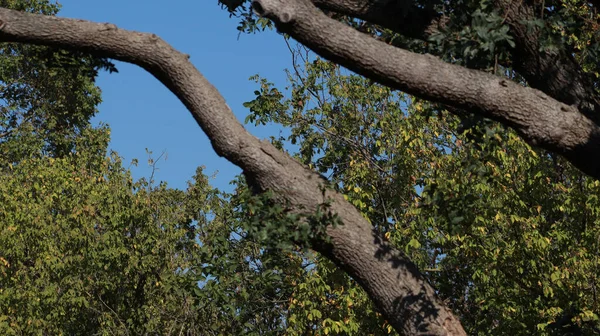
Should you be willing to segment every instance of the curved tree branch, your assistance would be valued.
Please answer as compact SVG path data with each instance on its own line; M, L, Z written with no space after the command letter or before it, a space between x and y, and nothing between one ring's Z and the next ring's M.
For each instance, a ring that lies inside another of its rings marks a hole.
M582 171L596 178L600 178L600 127L573 106L567 105L535 89L524 87L511 81L482 72L447 63L433 56L417 54L388 45L326 16L309 0L254 0L255 10L260 14L273 20L279 30L288 34L320 55L380 83L425 99L474 112L512 127L529 143L563 155Z
M600 100L588 75L585 74L572 56L564 50L552 51L540 51L540 33L539 28L528 27L525 22L537 19L533 3L526 1L517 1L506 0L493 2L500 11L505 13L506 22L511 28L511 32L517 47L512 49L513 65L516 71L525 78L530 86L543 92L568 105L575 105L584 114L597 123L600 119ZM408 1L380 0L311 0L318 8L361 19L381 26L408 37L426 40L428 36L442 25L444 19L439 12L435 11L432 4L427 8L417 7L414 2Z
M152 74L173 92L185 105L209 138L214 149L217 153L242 168L250 185L259 191L272 190L279 200L287 202L298 211L315 211L320 204L329 199L333 201L331 208L339 217L344 225L328 228L327 232L331 239L329 244L315 244L314 248L332 260L362 285L386 318L398 331L405 334L450 335L466 335L460 323L436 296L434 290L405 255L391 247L386 241L373 232L373 228L351 204L344 200L342 195L331 191L323 195L322 186L324 181L319 175L305 167L267 142L260 141L246 131L238 121L219 93L198 71L188 60L187 56L177 51L154 34L146 34L122 30L111 24L103 24L24 13L0 8L0 42L17 42L47 45L89 52L98 56L113 58L138 65Z

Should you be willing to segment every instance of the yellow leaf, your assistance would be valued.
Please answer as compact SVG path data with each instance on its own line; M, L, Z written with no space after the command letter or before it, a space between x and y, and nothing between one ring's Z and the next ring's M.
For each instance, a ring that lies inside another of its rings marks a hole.
M530 149L529 148L529 153L535 157L536 158L538 157L537 153L534 151Z

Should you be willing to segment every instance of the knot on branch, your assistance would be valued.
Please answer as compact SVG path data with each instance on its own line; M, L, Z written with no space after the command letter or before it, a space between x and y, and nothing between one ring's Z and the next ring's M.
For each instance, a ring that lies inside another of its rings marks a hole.
M108 31L117 30L118 28L115 24L109 23L103 23L104 27L103 29L104 31Z
M254 0L252 3L252 7L254 11L257 15L271 19L277 23L290 23L294 18L294 4L289 1L283 0Z

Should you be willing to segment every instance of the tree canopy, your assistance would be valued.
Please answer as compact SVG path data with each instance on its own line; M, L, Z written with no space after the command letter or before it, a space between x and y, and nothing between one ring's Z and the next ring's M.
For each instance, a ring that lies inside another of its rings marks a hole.
M0 10L1 117L0 122L0 227L3 250L0 255L0 330L7 334L282 334L299 335L426 334L430 335L593 334L600 332L596 279L599 274L599 169L598 10L596 1L492 1L290 0L218 1L239 20L239 31L256 33L275 27L288 42L293 59L287 88L276 88L267 78L253 77L258 86L246 121L258 124L276 122L289 129L292 135L260 141L245 131L217 91L184 56L155 35L126 31L115 26L54 17L58 7L50 1L4 1ZM149 71L181 100L210 139L216 152L244 170L232 195L211 188L201 168L184 192L149 180L133 181L116 153L107 153L109 129L88 124L101 98L93 79L99 70L116 71L109 58L134 63ZM50 80L61 85L44 86Z

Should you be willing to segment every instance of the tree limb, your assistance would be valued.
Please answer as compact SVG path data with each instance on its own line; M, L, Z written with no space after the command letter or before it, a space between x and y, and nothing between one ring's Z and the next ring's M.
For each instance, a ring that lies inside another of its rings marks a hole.
M329 258L349 273L368 293L387 320L401 333L407 334L448 335L466 335L460 323L436 296L434 290L405 255L391 247L383 238L373 232L373 228L351 204L344 200L343 196L330 190L323 196L322 186L325 181L318 175L267 142L260 141L246 131L238 121L219 93L198 71L188 60L187 56L177 51L155 35L122 30L111 24L102 24L26 13L0 8L0 42L19 42L53 46L89 52L97 56L113 58L138 65L154 75L182 101L209 138L216 153L242 168L249 184L258 191L271 190L283 201L288 202L298 210L314 212L320 204L330 199L332 212L336 212L344 225L328 228L327 232L331 239L329 244L316 244L314 248Z
M511 35L515 38L516 47L512 49L514 69L527 80L530 86L542 91L567 105L576 105L580 111L597 123L600 119L600 100L595 92L594 86L588 75L584 73L573 57L567 52L563 50L553 51L540 51L539 28L526 27L525 22L536 19L535 10L530 2L505 0L494 2L498 9L505 14L507 24L511 27ZM319 8L361 19L381 26L408 37L424 40L444 23L444 19L439 12L435 11L432 6L428 8L419 8L411 1L379 0L311 0ZM597 5L600 1L591 1Z
M279 30L288 34L320 55L378 82L428 100L472 111L512 127L529 143L563 155L582 171L596 178L600 177L600 127L574 107L567 105L535 89L524 87L509 80L478 71L447 63L433 56L417 54L391 46L376 40L326 16L308 0L255 0L254 5L258 13L273 20Z

